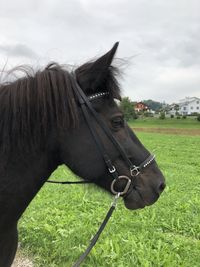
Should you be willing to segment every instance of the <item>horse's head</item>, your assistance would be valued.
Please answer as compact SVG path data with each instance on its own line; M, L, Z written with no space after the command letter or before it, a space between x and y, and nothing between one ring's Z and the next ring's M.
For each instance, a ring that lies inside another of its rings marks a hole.
M118 44L116 44L109 52L92 63L88 63L80 67L76 71L76 75L77 81L82 90L89 98L90 102L98 117L103 123L104 127L112 134L113 138L112 140L92 114L86 104L86 108L89 115L89 126L81 108L81 105L77 103L79 112L79 126L73 129L61 132L60 137L61 157L63 162L73 170L76 174L85 179L92 180L98 185L111 192L115 191L119 192L123 191L129 179L120 179L113 185L114 176L109 172L102 155L105 152L109 157L119 176L126 176L132 181L124 197L124 201L127 208L132 209L142 208L155 202L165 187L164 178L154 159L149 157L150 153L141 143L132 130L125 121L122 112L116 103L115 99L120 99L119 87L114 75L115 70L111 65ZM130 173L130 168L129 163L133 166L140 166L140 169ZM95 134L100 143L94 139ZM98 146L103 146L103 153L99 147ZM92 134L90 127L95 131ZM148 158L150 162L144 161Z

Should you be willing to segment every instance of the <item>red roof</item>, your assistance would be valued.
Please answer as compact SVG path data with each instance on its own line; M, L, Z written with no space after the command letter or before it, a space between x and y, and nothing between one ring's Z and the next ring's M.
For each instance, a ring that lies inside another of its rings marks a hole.
M147 105L142 102L139 102L135 104L135 109L139 111L141 111L149 109Z

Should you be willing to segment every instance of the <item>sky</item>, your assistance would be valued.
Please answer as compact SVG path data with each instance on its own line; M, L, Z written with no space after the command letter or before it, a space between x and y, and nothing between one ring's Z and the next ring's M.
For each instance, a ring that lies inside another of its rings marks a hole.
M118 58L124 59L123 63L117 59L115 63L121 65L123 74L120 80L123 96L128 96L134 101L140 101L146 99L151 99L162 102L171 103L176 102L186 97L200 96L200 0L194 0L105 0L30 0L1 0L0 15L0 69L8 69L17 65L28 64L34 67L43 66L49 62L53 61L64 64L80 65L86 61L97 58L110 50L116 40L120 42L116 56Z

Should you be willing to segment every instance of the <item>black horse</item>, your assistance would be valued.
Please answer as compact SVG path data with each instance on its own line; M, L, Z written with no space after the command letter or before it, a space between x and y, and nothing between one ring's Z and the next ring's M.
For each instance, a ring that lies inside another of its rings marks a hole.
M135 135L125 122L121 111L116 103L115 99L121 100L119 86L116 79L117 71L111 64L115 54L118 44L117 42L110 51L95 61L87 63L79 67L74 71L76 78L67 69L56 64L50 64L42 71L37 71L34 75L27 72L26 76L15 81L5 83L0 85L0 267L7 267L11 265L15 256L18 241L17 228L17 222L31 201L57 166L64 163L76 174L84 179L91 180L110 192L123 191L125 181L121 179L115 186L115 191L111 186L114 180L113 171L128 178L131 182L123 197L125 205L128 209L135 209L142 208L155 202L165 187L164 178L152 156L147 163L150 154ZM78 86L86 96L97 116L112 135L115 141L111 139L93 115L89 119L90 128L81 108L80 97L77 93ZM109 158L106 166L99 149L97 142L91 132L90 127L94 129ZM131 175L127 161L133 163L133 167L139 166L143 161L146 168L134 169L135 173ZM120 146L116 148L115 142Z

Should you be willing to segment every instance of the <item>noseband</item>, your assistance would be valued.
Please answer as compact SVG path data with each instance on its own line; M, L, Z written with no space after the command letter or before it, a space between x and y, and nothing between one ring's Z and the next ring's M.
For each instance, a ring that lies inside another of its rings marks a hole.
M104 161L108 171L113 178L110 189L115 196L110 208L107 213L105 218L98 230L96 234L95 234L86 250L74 264L72 267L76 267L80 266L83 261L87 256L96 243L100 235L104 229L116 206L117 201L120 196L125 197L130 190L131 185L133 181L130 177L134 177L139 176L140 172L154 161L155 157L154 155L150 154L141 164L137 165L133 164L128 156L120 144L113 135L109 128L106 126L92 106L91 102L96 99L108 96L110 94L107 92L96 93L96 94L88 96L87 97L79 85L77 81L75 73L72 73L71 81L74 85L73 88L79 104L83 113L85 119L91 133L94 139L100 153ZM118 151L122 157L129 169L130 175L129 177L125 175L119 175L116 168L113 164L112 161L107 153L101 140L96 130L91 123L91 116L92 116L113 144ZM68 182L46 181L51 183L66 184L70 184L91 183L95 181L90 181L86 180L88 181ZM125 187L119 191L116 190L116 184L121 181L125 181Z

